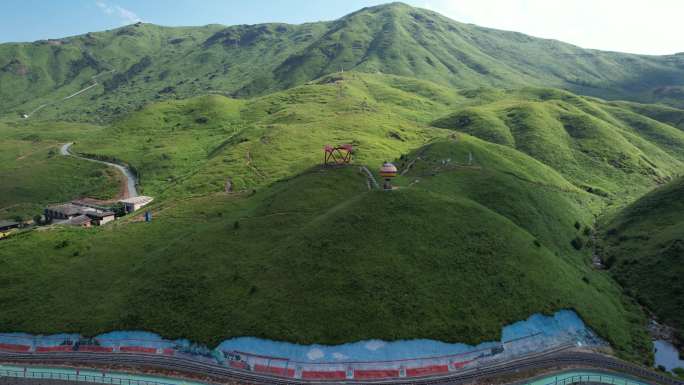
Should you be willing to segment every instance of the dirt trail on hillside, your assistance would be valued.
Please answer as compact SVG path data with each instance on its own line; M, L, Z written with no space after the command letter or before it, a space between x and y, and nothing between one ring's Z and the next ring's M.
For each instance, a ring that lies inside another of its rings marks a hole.
M74 97L98 85L99 83L96 78L106 74L113 73L117 70L112 69L111 70L102 72L91 77L92 84L80 90L57 101L49 102L50 103L45 103L37 107L26 115L27 119L42 109L46 107L57 103L61 101L65 101Z

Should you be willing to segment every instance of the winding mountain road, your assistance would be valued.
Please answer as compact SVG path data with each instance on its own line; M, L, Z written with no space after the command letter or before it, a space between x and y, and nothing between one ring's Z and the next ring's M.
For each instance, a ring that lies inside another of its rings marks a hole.
M85 157L73 153L69 150L74 143L67 143L62 146L60 150L60 154L64 156L71 156L76 158L99 163L107 165L115 168L121 172L125 176L127 180L127 196L130 198L139 196L137 189L137 180L135 174L129 169L119 164L109 162Z

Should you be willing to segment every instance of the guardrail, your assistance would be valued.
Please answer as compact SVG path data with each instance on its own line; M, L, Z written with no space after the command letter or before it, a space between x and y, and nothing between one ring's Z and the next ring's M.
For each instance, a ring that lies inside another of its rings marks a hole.
M529 370L556 369L560 367L585 368L588 372L606 375L605 383L619 385L633 385L642 380L641 384L684 385L684 382L654 371L612 357L590 352L578 352L561 348L539 353L501 362L495 362L473 369L442 376L383 380L372 380L378 383L412 385L436 385L459 384L492 379ZM320 384L328 381L288 379L264 375L249 371L235 370L226 366L196 361L190 361L177 357L168 357L156 355L72 353L33 354L29 353L0 353L0 359L9 362L45 365L70 363L70 365L101 366L119 365L152 368L156 370L179 372L220 381L233 381L264 385L285 385ZM573 372L566 370L553 376L549 375L517 382L511 385L551 384L550 378L554 378L554 384L562 381L563 376L569 377ZM339 383L364 384L367 380L344 380ZM578 382L587 379L594 380L595 377L584 377L586 373L573 379ZM627 383L623 382L628 378L632 378Z
M545 385L568 385L582 383L600 383L620 385L644 385L643 382L636 381L627 379L628 378L614 376L605 374L589 374L583 375L575 375L558 380L557 376L554 381L546 383Z
M51 337L0 334L0 351L34 355L38 357L61 353L69 355L79 353L98 355L125 353L143 356L172 357L185 361L216 365L267 377L296 380L327 381L362 380L376 381L396 379L406 380L449 375L478 368L484 365L501 362L535 353L573 346L577 336L568 334L563 341L559 339L550 344L540 332L501 343L493 343L488 347L449 355L381 361L297 361L286 358L253 354L248 352L212 350L196 345L181 344L161 339L92 338L88 339L71 335L63 335Z
M69 381L107 384L118 385L177 385L170 382L165 382L142 380L131 379L108 376L87 375L81 374L59 373L40 371L19 371L0 368L0 378L4 377L13 378L31 379L50 380Z

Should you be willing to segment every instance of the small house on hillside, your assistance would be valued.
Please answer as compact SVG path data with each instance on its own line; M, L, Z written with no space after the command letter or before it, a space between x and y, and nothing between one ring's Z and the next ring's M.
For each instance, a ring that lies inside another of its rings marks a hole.
M134 197L121 200L118 202L123 204L125 208L126 213L130 213L135 211L147 205L153 201L153 198L148 196L137 196L139 197Z
M67 220L82 214L83 207L69 203L62 204L48 207L44 210L45 217L49 220Z
M85 215L92 219L92 223L97 226L100 226L115 220L115 213L110 211L106 211L102 212L98 211L96 212L89 212Z
M48 221L56 221L60 223L87 227L93 225L100 226L115 220L115 213L95 205L82 203L78 201L73 201L72 203L68 203L47 207L44 211L45 216ZM87 218L87 226L85 224Z
M65 224L79 227L83 227L87 228L92 226L91 225L92 220L89 216L85 215L79 215L69 219L69 220L65 222Z

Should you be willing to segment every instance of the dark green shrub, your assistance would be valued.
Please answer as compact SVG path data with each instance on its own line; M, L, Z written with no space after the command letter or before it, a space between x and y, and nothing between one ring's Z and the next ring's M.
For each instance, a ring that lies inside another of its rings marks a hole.
M62 240L62 241L58 243L55 247L57 249L61 249L66 247L70 244L69 240Z
M571 244L576 250L580 250L584 247L584 243L582 239L580 237L575 237L571 242Z
M673 369L674 374L681 378L684 378L684 368L682 368L678 367Z

